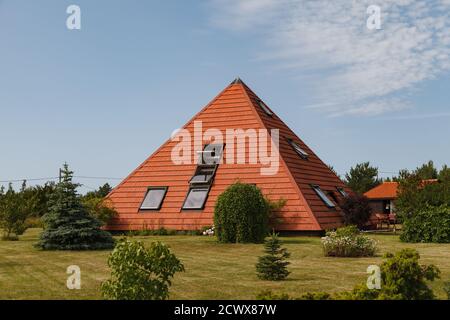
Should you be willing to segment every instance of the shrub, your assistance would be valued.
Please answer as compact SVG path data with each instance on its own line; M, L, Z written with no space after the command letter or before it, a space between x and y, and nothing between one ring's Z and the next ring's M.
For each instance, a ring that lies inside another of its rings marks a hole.
M381 294L380 290L376 289L369 289L365 283L363 284L359 284L354 287L351 291L345 292L339 292L334 295L334 299L339 300L398 300L401 298L398 296L391 296L393 295L386 296L386 294Z
M343 212L343 220L346 225L356 225L361 228L366 225L370 218L372 211L368 198L363 195L355 194L351 194L345 198L340 205Z
M380 265L381 273L381 289L368 289L365 283L355 287L352 291L341 293L337 295L337 299L358 300L427 300L435 298L432 290L427 286L426 281L432 281L439 276L440 270L433 265L419 265L420 254L414 249L404 249L395 254L387 253L384 257L385 261Z
M414 214L430 207L438 207L442 205L450 206L450 169L446 166L444 166L438 176L438 181L423 181L424 177L421 173L419 169L414 172L404 172L399 180L398 196L395 202L396 212L397 214L402 220L414 216Z
M327 293L320 292L316 293L306 293L299 299L316 300L328 300L332 299L343 300L425 300L434 299L435 297L432 291L428 286L426 282L439 278L439 269L433 265L419 265L420 254L415 250L411 249L404 249L395 254L388 253L384 256L384 260L380 267L381 275L381 289L369 289L366 283L355 286L353 290L346 292L342 292L331 295ZM278 296L269 291L264 291L257 297L269 300L273 297L275 301ZM450 291L449 286L447 290Z
M44 225L40 217L31 217L33 216L26 218L26 224L28 228L43 228L44 226Z
M321 239L325 256L344 257L354 257L371 256L375 255L377 248L377 242L360 233L358 229L354 226L347 226L349 227L340 228L335 231L327 232L326 236Z
M399 295L401 299L414 300L434 299L434 295L431 289L427 286L426 281L432 281L436 278L439 278L439 269L433 265L419 265L420 254L415 249L404 249L395 254L388 253L384 256L386 260L380 265L382 279L381 283L382 287L382 293L386 293L388 295Z
M314 293L309 292L304 294L298 299L301 300L332 300L332 296L328 293L324 292L312 292Z
M127 232L127 236L131 237L136 236L172 236L178 234L177 230L171 229L166 229L165 227L161 227L157 229L148 229L144 228L141 230L132 230Z
M148 235L152 235L165 236L169 235L169 230L164 227L160 227L160 228L153 230L146 230L148 233Z
M360 234L360 230L354 225L350 225L336 229L336 235L339 237L352 237L356 236Z
M264 290L257 294L256 299L259 300L291 300L292 298L287 294L281 293L283 294L275 294L270 290Z
M261 191L256 186L237 182L227 188L218 198L214 212L214 219L215 231L220 242L233 243L243 242L244 243L248 242L259 243L264 241L268 231L268 223L269 207Z
M301 296L297 298L292 297L287 294L283 293L279 294L274 293L270 290L264 290L259 293L256 297L257 300L331 300L334 298L329 293L323 292L315 292L311 293L311 292L306 293Z
M182 230L180 231L176 231L176 234L179 235L195 236L199 236L203 234L202 233L201 230Z
M96 197L90 196L92 197L83 197L82 201L83 205L91 216L95 218L103 224L105 225L109 223L112 219L118 215L117 211L113 208L111 203L107 199Z
M204 227L200 230L201 234L201 235L208 236L214 236L215 232L215 227L213 226L209 227Z
M444 290L447 296L447 300L450 300L450 281L448 281L444 283Z
M444 205L436 207L432 207L430 206L417 212L410 216L405 218L403 222L403 231L400 237L401 240L405 242L422 242L445 243L450 243L450 206Z
M122 238L118 243L108 259L108 265L112 270L110 279L103 283L101 287L102 293L105 298L116 300L163 300L168 298L171 280L176 272L184 271L184 266L170 250L166 245L160 242L153 242L148 250L141 242L130 241Z
M258 274L258 278L265 280L269 280L276 281L283 280L291 273L287 270L287 266L290 263L286 261L290 256L286 248L281 248L281 242L276 234L272 232L272 235L265 241L264 248L266 255L260 257L258 262L256 265L256 269Z

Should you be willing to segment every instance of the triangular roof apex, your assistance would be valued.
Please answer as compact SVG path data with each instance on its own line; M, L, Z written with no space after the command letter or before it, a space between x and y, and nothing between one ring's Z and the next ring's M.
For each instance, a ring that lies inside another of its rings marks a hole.
M234 79L231 83L231 85L236 84L244 84L244 82L239 78L241 77L238 77Z

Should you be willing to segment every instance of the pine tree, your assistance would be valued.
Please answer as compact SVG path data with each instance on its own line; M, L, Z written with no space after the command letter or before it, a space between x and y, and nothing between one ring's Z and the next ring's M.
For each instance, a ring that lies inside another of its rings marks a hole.
M259 258L259 260L256 265L256 269L258 274L258 278L265 280L270 280L275 281L284 280L290 273L287 269L287 265L289 265L289 262L285 260L290 257L290 253L285 248L281 248L281 242L279 239L277 234L272 233L270 237L265 241L264 246L264 252L267 254Z
M375 187L382 182L378 177L378 168L371 166L369 162L365 162L356 165L356 166L351 168L349 172L345 175L345 179L348 186L355 192L362 194Z
M57 184L56 188L49 201L49 210L43 217L45 228L36 246L45 250L85 250L108 249L114 247L114 240L109 233L101 229L101 223L96 219L88 214L87 210L83 206L79 195L76 190L79 185L72 182L73 172L69 170L68 165L65 163L62 173L62 178L61 182Z

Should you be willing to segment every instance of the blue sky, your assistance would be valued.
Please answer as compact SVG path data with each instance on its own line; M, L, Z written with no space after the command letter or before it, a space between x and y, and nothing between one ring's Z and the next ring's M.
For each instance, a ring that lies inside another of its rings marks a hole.
M125 177L169 137L173 130L180 127L238 75L326 162L332 164L341 175L358 162L370 160L386 176L403 168L413 169L431 158L439 167L450 160L450 0L421 1L403 0L401 6L389 0L376 1L382 8L382 29L368 31L366 26L365 0L356 6L349 1L334 1L332 5L320 0L313 2L307 0L124 1L0 0L0 181L27 178L54 177L63 162L67 161L78 176ZM71 3L81 7L82 30L66 29L66 9ZM107 181L115 185L116 180L78 179L87 190Z

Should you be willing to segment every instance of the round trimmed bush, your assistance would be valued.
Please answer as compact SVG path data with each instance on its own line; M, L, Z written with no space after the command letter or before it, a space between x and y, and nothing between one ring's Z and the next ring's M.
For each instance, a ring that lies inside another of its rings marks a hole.
M269 206L260 189L253 185L237 182L229 187L219 196L215 206L214 215L215 230L219 241L229 243L259 243L263 242L268 233L268 228Z

